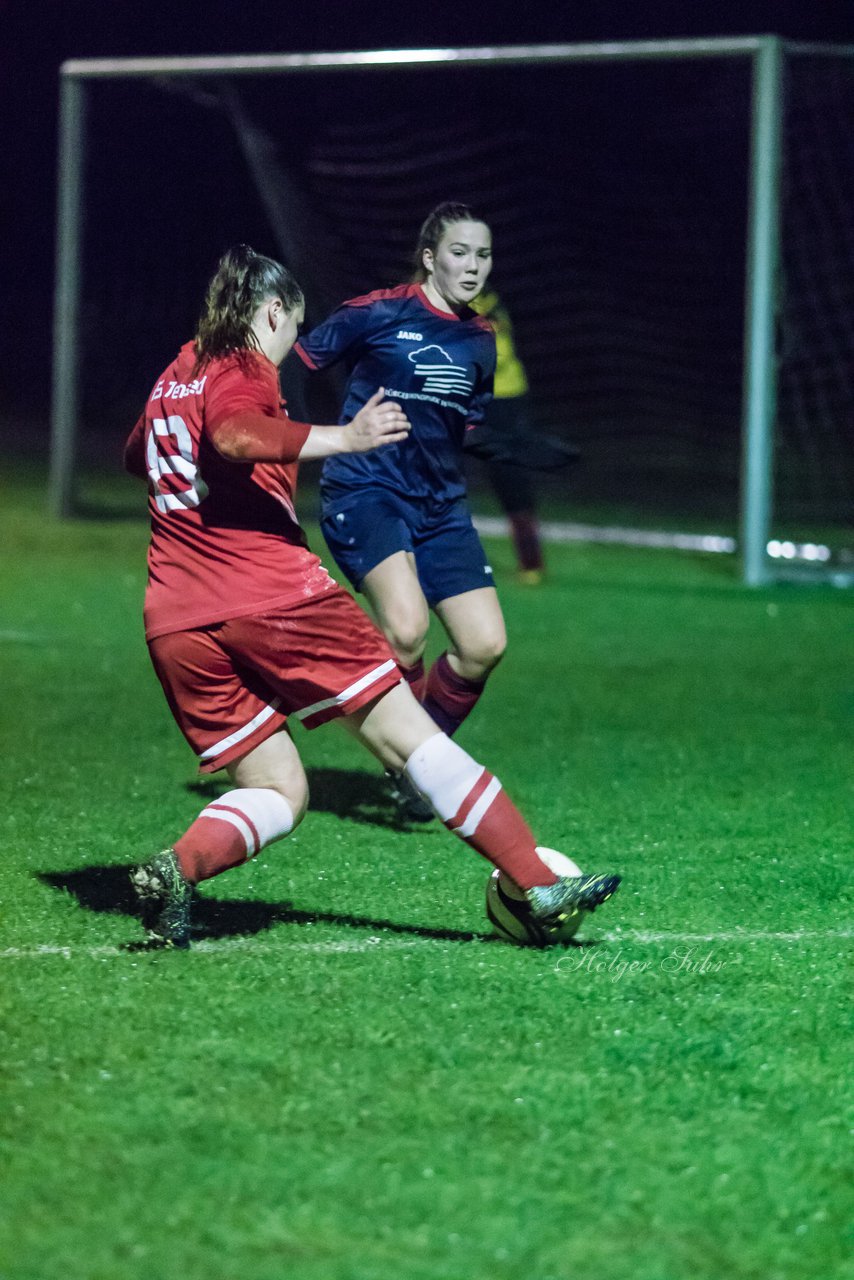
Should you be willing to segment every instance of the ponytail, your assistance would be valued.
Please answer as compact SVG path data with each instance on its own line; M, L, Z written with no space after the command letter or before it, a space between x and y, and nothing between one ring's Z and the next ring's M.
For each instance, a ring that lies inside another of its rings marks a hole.
M257 253L247 245L240 244L229 249L222 257L208 288L195 339L195 351L199 367L214 358L237 352L259 349L252 327L252 321L259 306L268 299L279 298L288 312L303 304L302 291L288 270L278 262Z

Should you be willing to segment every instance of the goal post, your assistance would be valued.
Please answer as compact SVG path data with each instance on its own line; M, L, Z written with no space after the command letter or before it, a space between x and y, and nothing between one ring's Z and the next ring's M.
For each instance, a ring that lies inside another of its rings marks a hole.
M79 371L79 323L81 288L82 216L86 94L85 76L63 75L60 82L60 119L58 149L58 185L53 328L51 430L49 489L50 508L55 515L68 518L73 512L78 427Z
M748 586L763 586L771 577L767 553L770 530L774 428L777 390L775 343L776 289L779 259L780 223L780 179L782 107L782 42L776 37L766 37L753 54L752 119L747 242L747 268L742 445L743 450L741 520L743 579Z
M175 82L230 81L239 77L384 73L394 71L425 75L436 68L485 68L726 59L744 60L751 68L751 114L749 152L745 256L743 389L741 398L740 545L743 579L749 586L760 586L776 578L779 569L768 556L773 504L773 460L777 412L778 360L776 349L781 227L781 181L784 81L787 58L797 52L854 54L831 46L795 46L771 35L751 37L439 49L383 50L336 53L71 60L60 70L60 111L50 479L51 510L60 517L73 513L75 497L75 464L79 411L80 318L87 96L95 82L111 80L142 80L165 86Z

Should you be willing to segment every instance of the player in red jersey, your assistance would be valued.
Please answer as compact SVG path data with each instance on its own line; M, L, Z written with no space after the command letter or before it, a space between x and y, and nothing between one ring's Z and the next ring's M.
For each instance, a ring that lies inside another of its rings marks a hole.
M157 381L125 448L128 469L149 481L151 529L145 623L150 654L173 714L205 772L226 768L233 788L207 806L172 846L134 869L131 877L153 936L174 947L189 946L192 886L245 861L294 829L306 812L309 787L286 721L292 716L311 728L336 717L389 768L404 772L448 827L500 869L509 892L518 894L546 924L574 910L593 908L615 891L617 876L585 876L565 858L555 873L541 855L528 826L495 778L440 731L411 693L382 634L309 550L292 504L297 460L363 452L404 440L410 426L400 407L378 390L346 426L330 427L290 421L279 396L277 368L292 347L303 316L302 292L281 265L241 245L225 254L209 287L197 335Z

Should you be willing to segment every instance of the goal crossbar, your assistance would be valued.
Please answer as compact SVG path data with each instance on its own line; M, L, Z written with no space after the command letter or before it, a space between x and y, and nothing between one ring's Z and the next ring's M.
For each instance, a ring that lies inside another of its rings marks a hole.
M548 63L552 62L630 60L755 55L766 36L710 39L687 39L561 44L489 46L465 48L403 49L297 54L232 55L67 60L60 68L60 76L87 79L98 79L161 76L232 75L336 70L379 69L392 67L415 68L420 65L451 64L455 65Z

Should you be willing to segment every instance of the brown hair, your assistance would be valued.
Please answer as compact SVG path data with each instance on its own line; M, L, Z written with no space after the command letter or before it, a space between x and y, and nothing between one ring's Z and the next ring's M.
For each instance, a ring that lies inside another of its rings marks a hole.
M423 252L427 247L435 253L447 229L456 223L466 221L479 222L486 224L485 220L476 213L466 204L450 201L438 204L427 217L421 228L413 257L413 271L412 280L421 284L428 278L423 263Z
M303 304L303 292L288 270L277 261L259 254L248 246L243 244L232 247L224 254L208 287L195 338L195 351L199 367L211 359L235 352L259 349L252 327L252 320L259 306L269 298L279 298L289 312Z

